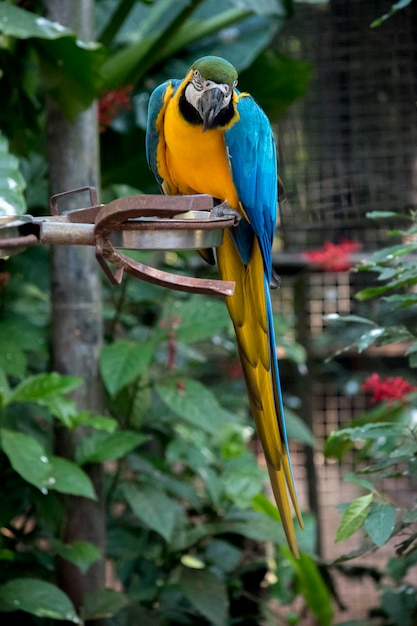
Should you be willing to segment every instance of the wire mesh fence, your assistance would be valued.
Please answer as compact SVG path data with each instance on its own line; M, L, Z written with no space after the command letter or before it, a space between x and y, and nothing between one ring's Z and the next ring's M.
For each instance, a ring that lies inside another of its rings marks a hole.
M400 347L392 354L384 347L362 354L350 351L332 360L332 353L344 343L337 332L332 335L331 324L325 316L335 312L346 314L354 312L356 303L351 295L361 286L356 276L345 272L335 273L307 272L303 280L307 283L304 320L307 320L309 343L309 369L294 376L283 367L284 387L290 406L292 393L298 396L299 405L293 408L301 414L310 413L312 430L317 443L313 451L298 444L291 445L292 461L301 507L305 510L313 510L318 519L318 552L325 562L330 562L361 547L365 538L363 531L340 543L336 543L336 533L341 521L342 507L364 493L359 486L345 479L349 473L358 468L356 456L348 453L341 464L335 459L324 458L323 449L325 441L332 432L349 425L371 406L369 397L361 388L361 384L372 371L400 374L407 366L404 358L405 346ZM364 620L372 609L378 606L379 583L383 582L388 558L394 556L394 541L379 549L332 569L332 576L335 586L334 609L334 625L350 620ZM385 480L381 487L387 498L397 506L407 507L414 497L408 479ZM274 293L274 309L289 312L289 303L296 301L294 291L300 283L289 277L283 277L283 288ZM309 613L298 622L304 626L317 624ZM313 469L309 463L308 455L312 455ZM292 315L299 315L300 311L293 310ZM295 332L294 340L301 339Z
M312 79L306 96L292 107L279 126L280 175L285 185L287 199L280 206L280 231L285 254L298 253L347 239L360 242L364 254L395 242L387 232L398 223L396 218L383 223L367 218L371 211L389 211L407 214L417 209L417 63L417 10L412 4L376 28L370 28L371 22L389 9L392 3L375 0L332 0L327 3L297 3L294 17L280 34L276 46L290 56L311 61ZM312 456L314 468L313 476L309 476L306 449L298 445L293 446L292 458L302 506L311 507L311 492L315 490L315 503L320 527L319 548L324 559L330 560L359 547L362 538L357 534L339 545L334 543L341 517L336 508L362 494L359 487L342 479L352 470L352 457L347 457L341 467L335 460L325 459L321 449L330 432L349 423L369 407L369 399L360 388L361 381L373 371L393 372L397 375L407 368L404 346L374 349L361 354L348 352L332 361L325 360L349 339L333 331L328 315L362 314L367 306L354 299L354 294L372 280L369 275L344 272L313 272L295 267L277 268L282 277L282 288L274 294L274 307L301 319L293 338L307 344L309 369L297 387L292 372L283 368L284 386L288 393L301 394L301 412L309 414L318 444ZM395 552L389 543L381 549L341 567L335 575L339 600L335 602L335 624L355 619L364 620L372 607L378 606L378 582L382 582L387 558ZM383 484L387 494L398 505L409 503L412 496L408 480ZM302 624L314 623L306 616Z
M399 12L379 28L370 28L370 22L388 9L391 3L368 0L333 0L326 4L297 4L294 18L280 36L278 46L284 53L311 61L312 80L306 97L294 106L280 125L280 169L289 200L281 206L281 226L287 250L298 250L319 245L328 240L337 241L344 237L362 241L368 249L373 249L386 242L385 227L370 226L365 214L371 211L385 211L408 212L417 205L416 45L415 9Z

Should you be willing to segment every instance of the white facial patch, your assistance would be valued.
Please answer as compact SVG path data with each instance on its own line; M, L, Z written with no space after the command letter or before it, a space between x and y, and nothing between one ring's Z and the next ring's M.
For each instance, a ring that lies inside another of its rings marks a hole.
M228 106L231 100L233 90L237 83L236 80L232 85L219 83L209 80L205 80L197 70L193 73L192 81L187 86L185 90L185 97L190 104L196 109L198 110L198 103L203 93L216 88L222 92L223 96L223 101L221 107L222 109Z

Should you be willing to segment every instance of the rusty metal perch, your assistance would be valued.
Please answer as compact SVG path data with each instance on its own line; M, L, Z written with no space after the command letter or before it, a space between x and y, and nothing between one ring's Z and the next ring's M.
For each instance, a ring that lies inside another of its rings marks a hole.
M190 277L171 273L138 262L118 250L177 250L211 248L221 244L224 230L237 224L237 215L226 203L213 207L213 197L206 195L172 196L154 195L139 195L121 198L104 205L98 204L96 190L92 187L83 187L52 196L50 201L51 215L39 217L26 216L0 216L0 258L22 251L29 246L45 244L58 245L87 245L95 247L97 259L112 284L120 283L125 272L145 281L157 284L172 289L209 295L233 295L234 282ZM90 206L59 213L59 204L64 197L73 196L88 191L90 196Z

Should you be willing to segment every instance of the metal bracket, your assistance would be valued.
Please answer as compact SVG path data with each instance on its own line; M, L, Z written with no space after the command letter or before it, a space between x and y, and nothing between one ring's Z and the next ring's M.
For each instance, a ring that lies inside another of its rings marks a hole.
M196 278L174 274L142 264L123 253L118 249L158 250L199 249L215 247L221 244L224 229L235 226L239 216L226 203L213 207L212 196L202 195L176 196L150 195L139 195L117 199L105 205L98 205L95 187L85 187L53 195L50 202L51 215L35 218L28 216L14 216L12 231L10 222L0 222L0 257L19 251L30 245L48 244L79 245L95 245L97 260L112 284L120 283L125 272L143 280L172 289L203 294L230 296L234 293L234 282ZM62 198L88 191L90 195L91 206L59 213L59 205Z

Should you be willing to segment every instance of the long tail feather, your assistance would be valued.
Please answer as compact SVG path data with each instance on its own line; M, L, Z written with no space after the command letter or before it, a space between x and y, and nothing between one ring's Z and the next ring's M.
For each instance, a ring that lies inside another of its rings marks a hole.
M251 410L266 458L272 488L289 546L296 557L298 551L288 494L291 500L300 525L303 525L301 514L296 494L289 455L280 387L269 289L264 274L263 260L257 240L254 240L250 262L246 266L242 261L230 234L226 232L222 246L217 251L219 271L222 279L236 281L235 294L226 300L230 316L234 324Z
M299 558L299 552L290 510L288 498L286 496L286 478L283 470L277 470L273 468L267 463L268 472L272 489L286 537L290 548L295 557Z

